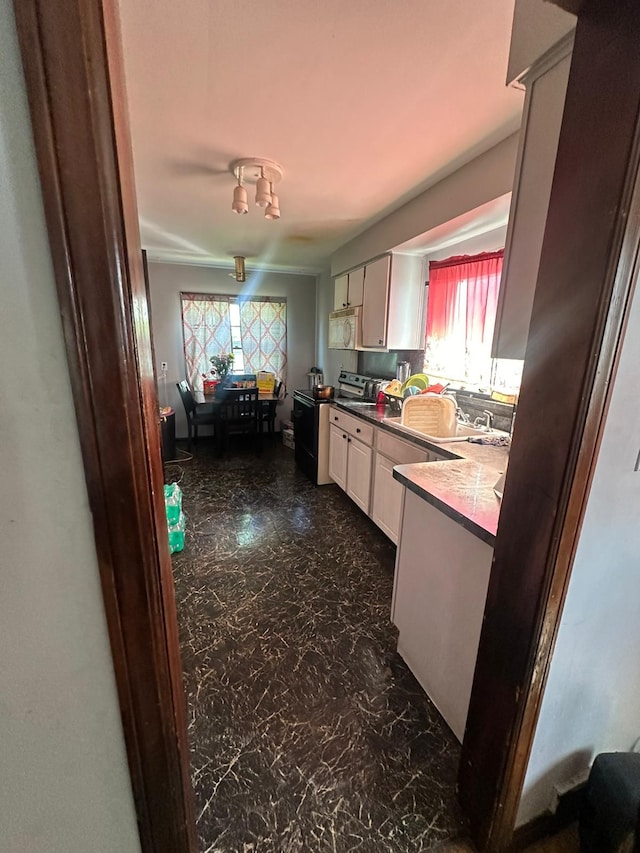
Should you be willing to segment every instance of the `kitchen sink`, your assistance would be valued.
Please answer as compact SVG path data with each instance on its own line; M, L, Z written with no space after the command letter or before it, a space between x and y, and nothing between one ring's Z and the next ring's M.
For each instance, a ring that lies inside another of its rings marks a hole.
M441 436L433 436L411 427L406 426L401 423L401 417L392 417L390 418L384 418L382 422L403 431L413 435L418 436L434 443L440 443L462 441L466 441L469 437L489 435L494 434L493 431L488 431L480 427L475 427L470 424L457 422L455 435L445 437Z

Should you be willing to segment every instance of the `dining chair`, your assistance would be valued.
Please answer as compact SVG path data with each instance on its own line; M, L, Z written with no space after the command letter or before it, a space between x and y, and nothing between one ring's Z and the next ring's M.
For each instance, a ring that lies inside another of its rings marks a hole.
M267 425L267 431L270 436L274 435L275 431L275 423L276 409L283 383L280 379L275 383L273 394L274 400L261 400L260 428L263 429L265 424Z
M198 426L203 425L215 425L216 421L216 416L211 405L206 403L196 403L191 390L187 381L183 380L176 384L184 407L187 419L188 437L188 451L191 449L192 438L197 441L198 435Z
M216 406L216 432L219 454L223 453L228 436L232 434L244 434L253 437L258 454L262 449L262 435L260 419L262 409L258 396L258 388L227 388L224 397Z

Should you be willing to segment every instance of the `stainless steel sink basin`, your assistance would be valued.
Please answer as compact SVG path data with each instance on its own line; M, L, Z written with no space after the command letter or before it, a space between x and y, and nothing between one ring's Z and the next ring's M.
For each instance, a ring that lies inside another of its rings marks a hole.
M456 426L456 431L454 435L445 437L441 436L433 436L411 427L406 426L401 423L401 417L394 417L390 418L385 418L381 421L402 431L423 438L434 443L443 443L461 441L466 441L469 437L487 435L493 434L493 432L479 427L475 427L469 424L458 422Z

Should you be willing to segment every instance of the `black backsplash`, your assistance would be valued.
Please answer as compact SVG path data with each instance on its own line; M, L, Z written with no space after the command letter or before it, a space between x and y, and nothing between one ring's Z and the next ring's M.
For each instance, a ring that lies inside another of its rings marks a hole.
M410 374L422 373L424 368L424 350L398 350L400 351L379 352L359 351L358 356L358 373L378 379L395 379L397 361L409 361L411 365Z
M493 425L495 429L511 432L515 413L515 406L495 401L488 395L468 391L456 390L452 392L456 396L457 406L469 416L471 423L478 417L482 417L484 411L489 411L494 415Z

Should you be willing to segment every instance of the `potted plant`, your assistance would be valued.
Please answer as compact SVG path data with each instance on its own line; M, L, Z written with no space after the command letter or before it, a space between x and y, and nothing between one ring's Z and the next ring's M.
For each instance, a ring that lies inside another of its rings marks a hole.
M210 357L209 359L220 381L223 381L229 373L233 364L234 357L233 353L227 354L224 352Z

